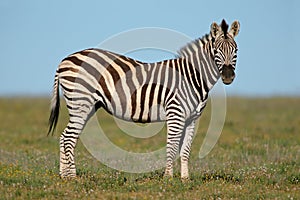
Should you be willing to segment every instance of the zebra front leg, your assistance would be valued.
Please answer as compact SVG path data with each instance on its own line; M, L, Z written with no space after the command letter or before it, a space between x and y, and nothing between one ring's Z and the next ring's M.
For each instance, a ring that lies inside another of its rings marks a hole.
M175 158L178 151L179 143L180 143L180 139L182 135L184 126L184 121L183 117L180 117L174 114L170 115L169 114L167 121L167 139L166 154L167 152L166 159L167 159L166 163L166 167L164 176L167 177L173 177L173 163Z
M181 166L181 179L183 180L187 180L189 179L189 175L188 164L190 154L191 146L193 138L195 125L195 121L193 120L190 124L186 126L184 136L183 141L180 148Z

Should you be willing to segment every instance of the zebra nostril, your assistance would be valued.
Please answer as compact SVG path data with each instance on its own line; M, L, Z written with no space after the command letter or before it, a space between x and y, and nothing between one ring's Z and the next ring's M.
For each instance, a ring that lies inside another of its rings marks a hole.
M223 83L227 85L231 84L233 81L235 77L234 67L233 69L232 65L224 65L223 68L221 75Z

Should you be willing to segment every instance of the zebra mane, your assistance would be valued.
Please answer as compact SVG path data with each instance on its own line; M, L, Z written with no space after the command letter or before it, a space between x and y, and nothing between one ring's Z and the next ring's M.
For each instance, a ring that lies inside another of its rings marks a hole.
M221 23L221 28L224 33L224 37L227 38L228 28L229 27L225 20L223 19Z
M178 51L177 50L178 56L176 57L181 58L187 58L190 53L188 52L193 52L196 50L194 49L199 49L204 47L206 43L207 43L213 39L211 35L210 34L206 34L201 38L196 39L188 43L184 46Z

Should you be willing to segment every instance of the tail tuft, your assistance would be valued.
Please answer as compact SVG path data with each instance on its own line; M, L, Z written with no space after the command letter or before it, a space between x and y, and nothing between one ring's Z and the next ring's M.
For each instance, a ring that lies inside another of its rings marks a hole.
M59 83L58 76L56 73L55 80L53 88L53 94L51 102L51 113L49 119L49 125L48 136L51 132L53 136L53 134L56 127L58 121L60 105L59 90Z

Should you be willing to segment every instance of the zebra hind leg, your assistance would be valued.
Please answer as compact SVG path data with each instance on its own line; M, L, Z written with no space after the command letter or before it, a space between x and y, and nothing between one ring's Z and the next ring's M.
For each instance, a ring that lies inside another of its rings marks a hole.
M71 177L76 177L76 172L74 156L74 150L76 146L79 135L82 129L78 127L77 129L73 128L79 125L74 124L70 119L70 121L60 137L60 175L62 178Z
M87 121L91 115L91 111L87 113L83 111L75 112L78 114L70 114L71 117L67 126L64 130L60 137L60 162L59 173L62 178L72 177L76 177L76 170L75 163L74 152L79 136L83 129Z

